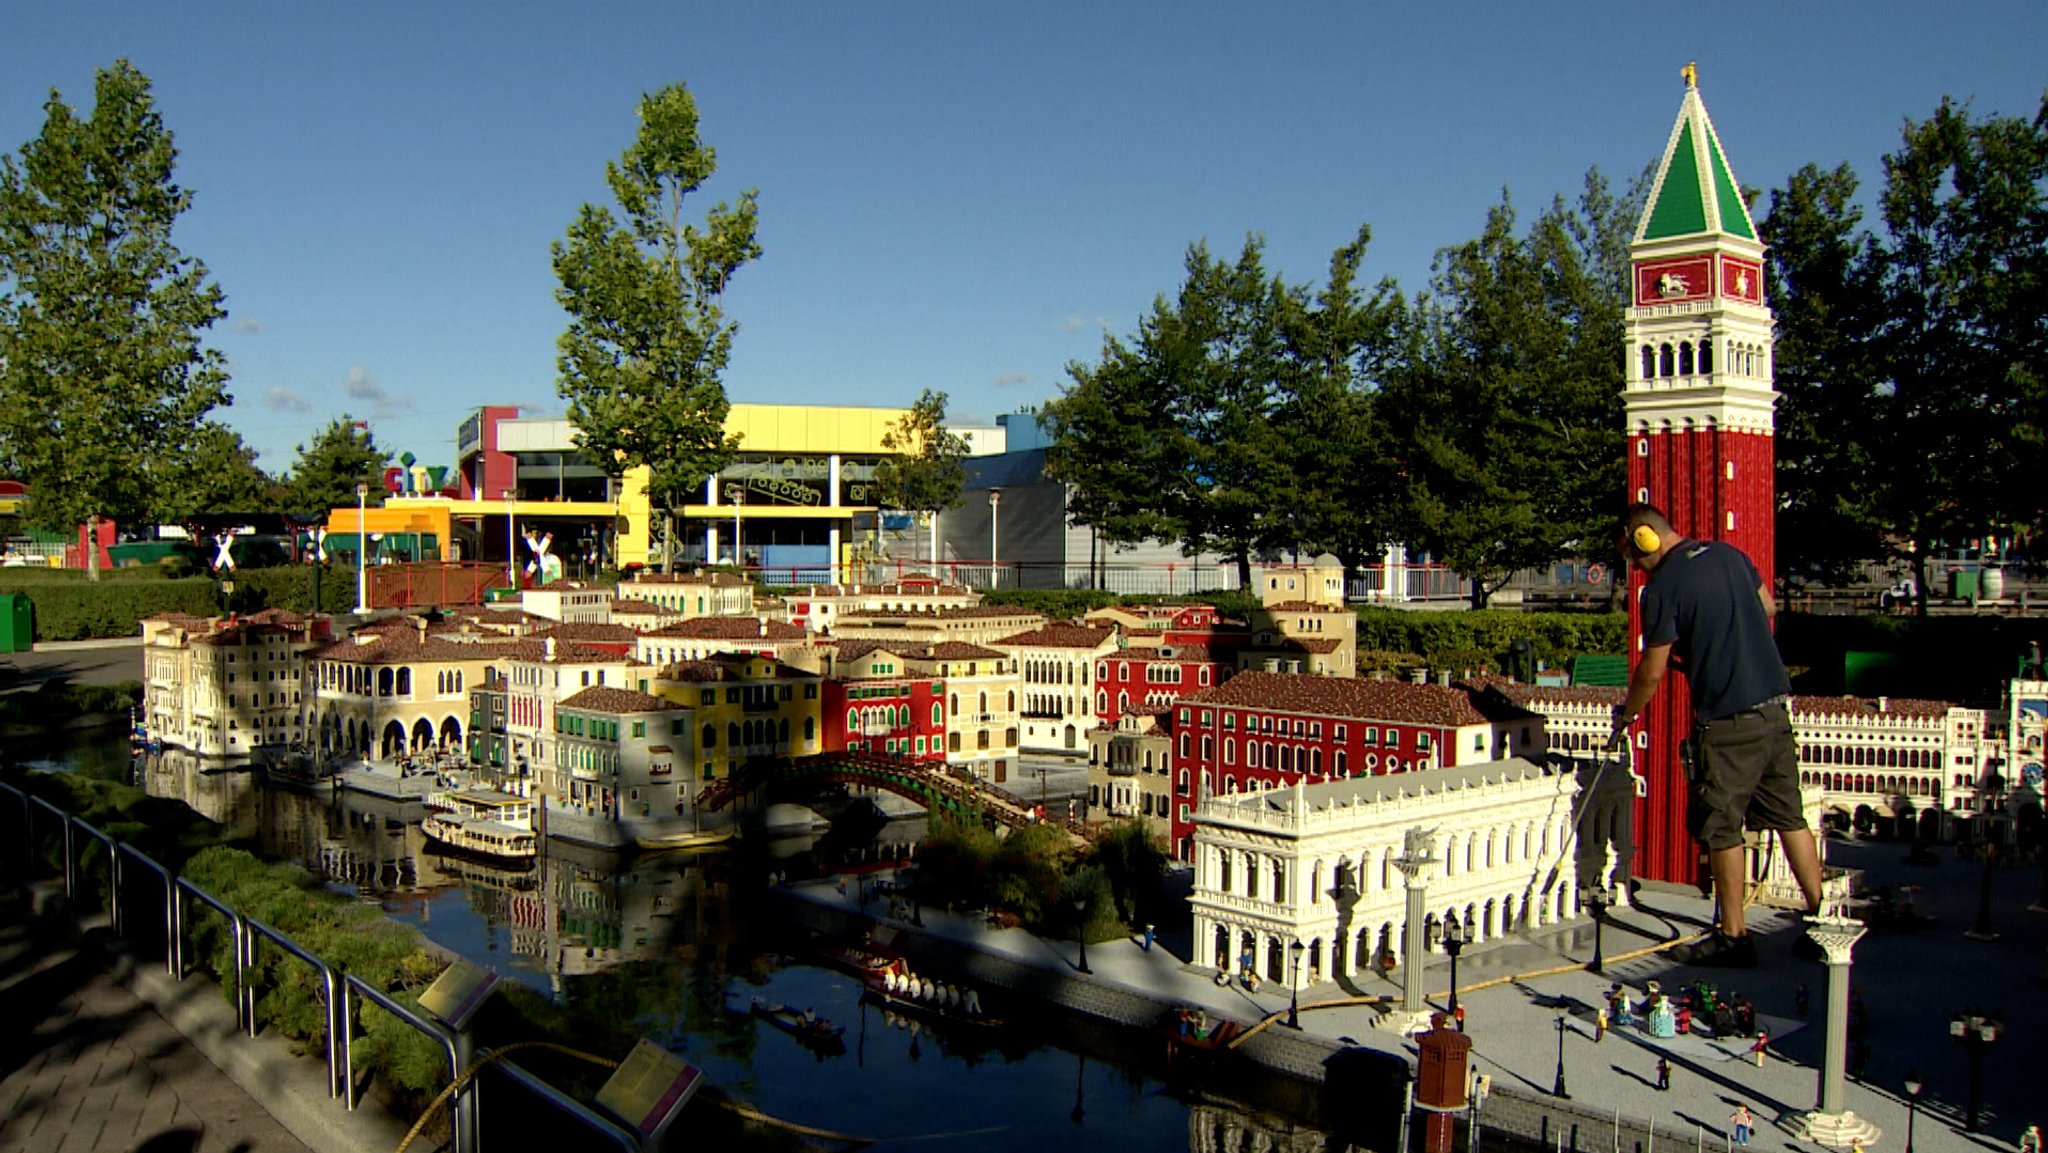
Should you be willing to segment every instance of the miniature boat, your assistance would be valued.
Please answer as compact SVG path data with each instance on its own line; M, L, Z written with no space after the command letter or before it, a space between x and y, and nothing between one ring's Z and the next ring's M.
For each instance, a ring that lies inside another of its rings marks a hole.
M538 856L538 836L532 824L533 803L530 799L487 789L473 789L434 795L433 802L437 810L423 820L422 833L429 839L445 847L494 859L531 861Z
M902 953L895 947L896 929L883 927L856 940L845 940L820 946L819 953L822 960L865 981L891 971L904 972Z
M914 1016L967 1026L990 1028L1000 1027L1004 1023L1002 1018L985 1014L977 991L922 980L901 966L863 979L865 990L863 999L884 1008Z
M1239 1022L1209 1015L1208 1011L1197 1006L1182 1005L1174 1007L1159 1027L1167 1037L1169 1055L1190 1051L1198 1053L1214 1052L1228 1044L1242 1030Z
M807 1043L820 1044L836 1041L843 1032L843 1028L809 1010L799 1010L785 1004L754 998L749 1007L753 1015Z

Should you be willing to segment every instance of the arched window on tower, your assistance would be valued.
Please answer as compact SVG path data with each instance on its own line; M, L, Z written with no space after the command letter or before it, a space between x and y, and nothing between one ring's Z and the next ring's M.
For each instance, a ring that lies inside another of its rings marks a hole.
M1655 377L1655 352L1652 346L1646 344L1641 347L1641 377L1646 380Z
M1711 340L1700 342L1698 353L1698 361L1697 372L1702 375L1710 375L1713 371L1713 348Z
M1693 374L1694 366L1693 345L1689 342L1681 342L1678 351L1678 374L1682 376L1689 376Z
M1671 345L1665 344L1659 347L1659 375L1666 377L1674 375L1674 353Z

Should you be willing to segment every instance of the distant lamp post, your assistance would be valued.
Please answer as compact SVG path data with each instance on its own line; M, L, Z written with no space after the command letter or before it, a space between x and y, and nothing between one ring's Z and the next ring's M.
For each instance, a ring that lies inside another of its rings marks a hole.
M743 547L743 525L744 489L735 485L731 491L734 506L733 517L733 535L732 554L735 567L745 571L745 555Z
M1567 1092L1564 1058L1567 1014L1565 1009L1561 1007L1557 1010L1556 1025L1558 1039L1556 1072L1553 1096L1563 1100L1569 1100L1571 1095Z
M997 581L999 546L998 513L1001 496L1001 490L997 487L991 487L988 492L988 497L991 513L990 583L993 588Z
M1454 916L1446 924L1442 945L1450 961L1450 990L1448 1000L1449 1015L1459 1030L1463 1032L1463 1023L1459 1015L1458 986L1458 959L1466 942L1462 922Z
M1301 1028L1299 1020L1299 997L1301 965L1306 946L1297 938L1290 946L1291 963L1290 1002L1288 1017L1286 1023L1287 1027L1298 1030Z
M517 558L515 515L517 496L515 489L507 489L504 494L507 519L507 545L508 549L507 564L508 587L515 590L519 588L519 583L516 570Z
M1914 1133L1918 1102L1924 1087L1917 1070L1908 1074L1903 1083L1909 1104L1908 1125L1905 1147L1905 1153L1914 1153Z
M1968 1011L1956 1015L1950 1022L1950 1035L1967 1048L1971 1059L1971 1074L1970 1093L1965 1128L1966 1132L1977 1132L1979 1127L1981 1096L1981 1075L1984 1053L2001 1038L2002 1022Z
M1072 902L1076 914L1077 926L1077 937L1079 945L1079 957L1077 971L1083 974L1092 974L1092 970L1088 964L1086 948L1086 933L1087 929L1086 912L1089 901L1084 897L1077 897Z
M1604 889L1596 888L1589 896L1590 913L1594 922L1595 932L1594 950L1588 967L1593 974L1604 974L1604 919L1608 904L1608 895Z
M358 530L356 546L357 574L357 594L355 611L359 616L368 612L368 601L366 559L367 545L366 522L366 502L368 487L367 483L358 483L355 487L358 503Z

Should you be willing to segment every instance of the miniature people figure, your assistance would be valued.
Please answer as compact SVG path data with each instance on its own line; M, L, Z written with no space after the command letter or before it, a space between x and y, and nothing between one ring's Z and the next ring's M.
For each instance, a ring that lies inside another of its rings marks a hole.
M1656 1065L1656 1088L1660 1091L1668 1091L1670 1087L1670 1066L1667 1058L1660 1055Z
M1677 1035L1676 1017L1669 998L1660 992L1650 1009L1648 1025L1650 1034L1658 1039L1669 1039Z
M1770 629L1776 601L1749 557L1725 541L1700 541L1685 536L1655 507L1639 502L1628 509L1618 538L1622 552L1649 579L1641 595L1642 651L1625 700L1613 710L1613 732L1620 737L1650 703L1670 666L1686 671L1696 716L1689 830L1706 850L1721 920L1714 943L1694 954L1693 963L1754 968L1758 958L1745 921L1746 828L1775 831L1810 914L1822 907L1821 871L1817 846L1801 807L1797 752L1788 711L1791 684ZM1794 953L1808 957L1820 948L1803 936Z
M1595 1040L1597 1044L1602 1041L1609 1024L1609 1014L1607 1009L1603 1007L1597 1011L1595 1021Z
M1155 938L1155 926L1151 923L1147 923L1144 927L1142 943L1142 947L1144 951L1149 952Z
M2041 1132L2038 1125L2030 1124L2021 1134L2018 1144L2019 1153L2042 1153L2043 1148Z
M1744 1105L1739 1105L1730 1116L1733 1144L1744 1148L1748 1145L1753 1123L1753 1117Z
M1764 1063L1765 1052L1768 1045L1769 1039L1767 1030L1760 1030L1751 1047L1751 1053L1757 1066L1761 1068Z

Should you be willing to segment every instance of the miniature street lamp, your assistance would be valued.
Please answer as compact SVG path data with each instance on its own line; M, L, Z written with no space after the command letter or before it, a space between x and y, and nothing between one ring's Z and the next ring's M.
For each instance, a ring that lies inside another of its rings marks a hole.
M1998 1040L2002 1030L2002 1022L1967 1010L1956 1015L1950 1022L1950 1035L1965 1046L1971 1056L1971 1076L1970 1095L1965 1127L1965 1132L1978 1132L1981 1097L1981 1072L1984 1053Z
M1448 1001L1449 1015L1461 1033L1464 1029L1459 1010L1458 993L1458 959L1466 942L1461 920L1453 916L1446 924L1442 945L1450 960L1450 989Z
M368 611L367 579L365 565L366 543L366 500L368 489L367 483L359 483L355 486L359 512L356 548L357 570L357 602L355 611L360 616Z
M1608 896L1604 888L1595 888L1589 896L1590 913L1594 923L1595 931L1594 951L1588 967L1593 974L1604 974L1604 953L1603 948L1604 918L1608 903Z
M1088 904L1087 897L1077 897L1072 902L1077 918L1077 936L1079 943L1079 958L1077 971L1083 974L1092 974L1092 970L1088 965L1086 949L1086 938L1087 924L1085 916Z
M508 549L507 566L508 587L518 589L519 583L516 573L517 553L516 549L515 512L517 497L516 490L508 488L503 494L506 508L507 520L507 545Z
M1296 938L1290 946L1291 961L1290 1002L1289 1013L1286 1023L1287 1027L1299 1030L1299 1004L1300 970L1305 947L1300 940Z
M1917 1070L1908 1074L1903 1083L1909 1104L1908 1125L1905 1147L1905 1153L1914 1153L1914 1128L1917 1111L1917 1105L1924 1087Z
M1557 1010L1556 1025L1558 1038L1557 1061L1553 1097L1564 1100L1570 1100L1570 1095L1567 1090L1564 1060L1565 1038L1567 1029L1565 1008L1559 1006Z

